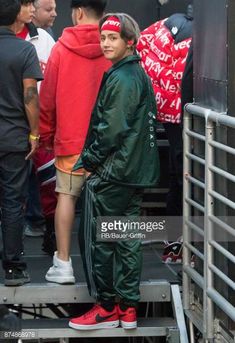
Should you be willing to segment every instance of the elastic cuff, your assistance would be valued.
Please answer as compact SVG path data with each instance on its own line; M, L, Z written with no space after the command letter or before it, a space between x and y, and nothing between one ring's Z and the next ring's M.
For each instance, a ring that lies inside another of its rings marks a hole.
M115 306L115 302L113 301L104 301L100 302L100 304L105 310L109 312L113 311L113 310Z
M123 308L133 307L138 308L138 302L135 302L124 299L120 299L120 307Z

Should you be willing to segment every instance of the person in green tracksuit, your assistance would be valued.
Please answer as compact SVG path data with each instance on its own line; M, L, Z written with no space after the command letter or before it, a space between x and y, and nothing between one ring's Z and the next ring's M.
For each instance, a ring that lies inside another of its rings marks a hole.
M101 47L106 58L112 62L112 66L104 76L93 112L84 149L74 169L84 168L91 173L86 182L83 194L83 211L79 231L79 241L87 283L91 295L95 297L97 304L87 313L68 322L70 327L81 330L114 327L119 326L119 319L123 328L130 329L137 327L136 314L136 309L139 299L139 287L142 262L141 240L128 240L102 241L96 239L97 229L97 218L107 216L112 217L121 216L129 218L139 216L142 198L143 188L156 186L159 176L159 162L155 124L156 104L150 80L145 73L140 64L140 59L135 52L135 48L139 35L139 29L137 24L129 15L118 13L105 15L100 21Z

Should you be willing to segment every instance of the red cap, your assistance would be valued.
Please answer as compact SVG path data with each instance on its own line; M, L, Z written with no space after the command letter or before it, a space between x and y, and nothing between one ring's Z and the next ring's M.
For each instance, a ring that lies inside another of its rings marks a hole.
M101 28L101 31L106 30L118 32L120 33L121 31L121 26L120 22L118 18L114 16L112 16L108 18L103 24Z

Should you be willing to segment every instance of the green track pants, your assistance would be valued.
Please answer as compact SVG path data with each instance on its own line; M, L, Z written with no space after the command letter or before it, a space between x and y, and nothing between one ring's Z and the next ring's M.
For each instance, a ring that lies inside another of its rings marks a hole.
M142 252L140 240L117 240L114 242L104 242L96 240L96 217L101 216L139 216L142 197L142 190L103 181L98 175L92 175L86 182L83 192L83 210L79 230L79 243L87 282L90 293L98 301L115 301L117 297L124 303L130 306L135 306L139 300L139 287L142 264Z

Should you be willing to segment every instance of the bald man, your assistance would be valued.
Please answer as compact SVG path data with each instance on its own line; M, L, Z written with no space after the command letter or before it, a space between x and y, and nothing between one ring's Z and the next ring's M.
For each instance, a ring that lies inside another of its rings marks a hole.
M35 0L34 3L35 11L34 15L33 22L36 27L39 27L44 29L48 29L52 27L54 23L54 21L57 15L56 10L56 4L55 0Z

